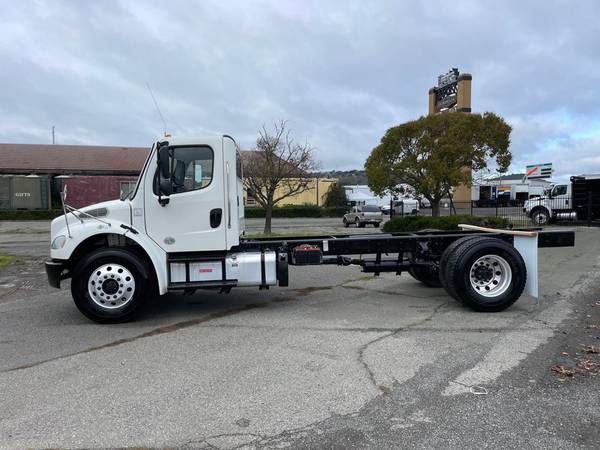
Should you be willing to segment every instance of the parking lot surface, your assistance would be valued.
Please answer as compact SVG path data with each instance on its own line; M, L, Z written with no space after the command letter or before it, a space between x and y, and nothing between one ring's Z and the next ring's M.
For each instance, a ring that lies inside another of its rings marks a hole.
M600 362L598 355L581 353L584 345L600 346L599 270L600 229L577 229L575 248L540 249L540 300L524 296L512 308L497 314L475 313L460 306L441 289L426 288L407 275L366 276L356 267L291 267L289 288L234 289L229 295L208 291L189 296L170 294L157 299L135 323L99 326L83 317L72 303L67 281L60 291L47 286L42 263L48 252L48 222L0 222L0 254L18 255L17 261L0 270L0 448L105 447L258 448L509 448L596 448L600 438L599 384L593 364ZM338 219L275 219L273 232L380 232L372 229L343 229ZM553 366L578 367L586 360L590 370L580 370L573 376L562 376L550 370ZM260 232L261 220L247 220L247 231Z

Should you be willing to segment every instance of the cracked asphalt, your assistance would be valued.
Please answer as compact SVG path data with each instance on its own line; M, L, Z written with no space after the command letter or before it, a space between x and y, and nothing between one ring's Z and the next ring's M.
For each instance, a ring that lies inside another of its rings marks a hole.
M599 355L582 353L583 344L600 346L599 261L600 229L578 228L575 248L540 250L540 301L524 296L509 310L495 314L477 314L460 306L442 290L425 287L406 275L365 276L358 268L329 266L291 268L289 288L235 289L228 295L204 291L193 296L169 295L155 300L137 322L110 326L91 323L75 309L66 284L61 291L48 288L41 264L48 251L47 222L0 222L0 252L18 255L18 260L0 272L0 448L99 448L132 447L210 448L597 448L600 441L600 400L597 370L579 370L570 378L550 371L555 364L578 368L585 360L600 364ZM331 220L275 220L275 231L337 231ZM249 221L250 230L261 224Z

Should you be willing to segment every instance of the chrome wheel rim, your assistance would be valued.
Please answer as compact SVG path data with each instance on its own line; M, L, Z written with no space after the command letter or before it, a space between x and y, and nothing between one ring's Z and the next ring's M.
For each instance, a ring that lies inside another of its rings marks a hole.
M501 295L509 289L512 279L512 271L508 262L502 256L490 254L482 256L475 261L471 267L469 275L471 286L475 292L485 297L496 297Z
M95 269L91 274L88 281L88 292L93 302L101 308L110 310L120 308L128 304L133 298L135 291L135 279L129 270L123 266L118 264L105 264Z
M534 214L534 222L539 225L543 225L547 223L546 215L538 212Z

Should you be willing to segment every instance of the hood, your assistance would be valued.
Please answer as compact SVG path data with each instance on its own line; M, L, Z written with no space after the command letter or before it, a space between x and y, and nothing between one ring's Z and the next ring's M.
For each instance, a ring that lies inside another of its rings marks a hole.
M67 213L67 218L69 225L79 223L79 217L84 220L93 220L93 216L104 221L109 221L114 220L122 223L131 224L130 201L113 200L95 204L80 208L72 213ZM57 230L65 226L65 216L61 215L53 220L51 224L51 230Z
M547 196L539 196L541 197L537 197L527 200L524 202L524 206L527 206L533 204L540 203L546 200L547 198Z
M88 216L96 217L105 220L116 220L120 222L127 223L131 223L130 210L130 202L127 200L123 201L119 200L112 200L87 206L83 208L79 208L79 211L87 214L82 215L82 219L91 218Z

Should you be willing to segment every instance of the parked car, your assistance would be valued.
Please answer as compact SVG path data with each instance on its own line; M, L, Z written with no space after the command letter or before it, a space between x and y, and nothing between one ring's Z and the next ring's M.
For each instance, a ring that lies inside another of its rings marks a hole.
M345 227L349 227L350 224L354 224L358 227L365 227L366 224L371 224L375 227L379 227L379 226L383 219L383 215L379 207L370 205L363 205L359 206L354 206L351 211L344 215L343 222Z
M393 215L416 215L419 211L419 200L406 198L401 200L394 200L394 206ZM382 214L390 215L390 205L385 205L381 207Z

